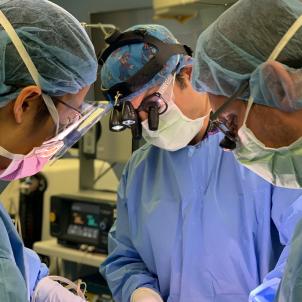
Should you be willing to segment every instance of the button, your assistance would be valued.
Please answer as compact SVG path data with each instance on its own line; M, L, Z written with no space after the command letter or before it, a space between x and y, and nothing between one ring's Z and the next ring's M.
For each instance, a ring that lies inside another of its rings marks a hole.
M105 231L107 227L107 225L105 221L103 221L99 223L99 226L100 230Z
M50 212L49 216L50 222L55 222L56 220L56 214L54 212Z

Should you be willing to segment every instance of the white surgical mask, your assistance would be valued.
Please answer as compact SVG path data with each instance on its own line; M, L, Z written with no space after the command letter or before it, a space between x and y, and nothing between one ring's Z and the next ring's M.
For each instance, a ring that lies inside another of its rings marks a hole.
M279 148L271 148L267 147L260 141L256 137L250 129L246 125L246 119L238 132L239 139L238 146L234 151L236 157L239 162L269 182L277 186L291 188L302 188L302 137L293 143L291 145ZM248 110L246 116L249 112Z
M160 115L159 120L159 125L158 130L154 131L149 130L148 125L148 120L142 121L142 134L145 140L151 144L163 149L171 151L175 151L187 146L190 141L195 137L202 128L204 124L204 122L208 115L198 118L193 120L185 116L172 100L171 102L168 103L168 110L164 114Z
M251 96L248 101L248 104L243 124L238 132L239 140L237 147L234 151L236 157L239 162L272 184L283 187L292 188L302 188L302 137L293 143L291 145L279 148L272 148L266 147L263 143L259 141L250 129L246 125L247 118L254 100ZM302 24L302 17L301 15L291 27L278 44L268 60L275 60L280 53Z

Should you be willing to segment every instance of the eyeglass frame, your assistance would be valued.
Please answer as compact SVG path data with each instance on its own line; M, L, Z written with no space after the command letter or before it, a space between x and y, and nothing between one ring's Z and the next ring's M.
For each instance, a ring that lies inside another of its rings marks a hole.
M136 124L141 122L140 118L138 113L142 111L149 113L149 110L142 109L143 105L142 104L148 99L155 95L156 96L163 101L163 102L165 106L164 110L160 112L158 112L158 116L162 115L163 114L167 111L168 107L168 101L163 97L163 93L160 92L163 86L169 82L168 85L169 85L171 80L169 76L161 85L157 91L145 97L141 102L138 108L134 110L133 104L132 106L131 101L127 100L123 101L124 100L118 98L122 97L122 95L118 90L115 97L115 104L113 108L113 112L115 109L115 115L120 114L119 123L113 126L112 125L112 119L113 115L112 113L110 117L109 126L110 130L116 132L120 132L126 129L126 128L130 128ZM125 104L127 101L128 105L128 106L132 107L133 111L136 113L136 117L133 119L133 123L123 123L123 108L125 108ZM119 127L117 126L122 127L119 129L115 129L112 127ZM155 103L157 102L153 102L151 103ZM150 105L148 109L150 109ZM170 75L173 76L173 74ZM160 108L160 106L157 107Z
M59 124L64 126L62 129L59 125L59 132L65 129L71 124L75 122L81 118L83 116L81 111L73 106L61 100L57 97L50 96L52 100L65 106L70 109L71 109L77 113L76 116L76 118L72 119L73 120L68 122L70 123L66 124Z
M226 109L234 100L238 99L238 97L242 96L244 92L248 89L249 85L249 81L248 80L244 82L243 82L240 86L234 93L234 94L227 98L227 99L224 104L219 107L215 112L211 112L209 117L210 121L210 126L212 129L214 128L218 129L229 139L233 142L236 143L238 142L238 138L237 135L234 135L233 130L229 129L227 125L219 119L219 115L226 110Z

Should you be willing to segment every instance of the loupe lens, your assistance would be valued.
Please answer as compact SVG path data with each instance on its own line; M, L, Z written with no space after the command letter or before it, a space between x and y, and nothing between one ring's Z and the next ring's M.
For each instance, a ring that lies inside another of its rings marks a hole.
M158 130L159 120L159 114L158 110L159 110L158 106L156 104L154 105L149 107L148 116L148 126L151 131L155 131Z
M220 141L219 145L220 147L226 150L234 150L236 147L236 143L235 138L233 139L230 138L234 135L228 131L226 134L228 134Z
M118 107L114 107L110 114L109 123L109 128L111 131L118 132L124 130L125 126L121 123L121 112Z
M123 103L122 114L122 124L128 127L129 127L137 123L138 117L137 119L137 114L135 111L135 110L130 102L127 101Z

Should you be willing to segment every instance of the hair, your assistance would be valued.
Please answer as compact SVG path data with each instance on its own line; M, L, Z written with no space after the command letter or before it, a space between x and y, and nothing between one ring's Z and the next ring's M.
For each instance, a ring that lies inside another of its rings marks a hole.
M35 127L40 126L41 126L47 121L50 116L50 115L49 111L44 101L42 96L39 96L40 100L40 103L39 108L36 114L34 120L35 118L34 123ZM57 107L58 102L54 99L52 99L54 103L55 106Z
M47 107L42 98L43 97L40 97L40 101L41 101L39 108L39 109L36 114L35 119L35 120L40 122L44 120L44 117L48 116L49 114L48 108Z
M186 82L185 84L184 74L186 70L186 67L182 68L179 72L179 73L176 74L176 80L178 85L182 90L186 88L187 86Z

